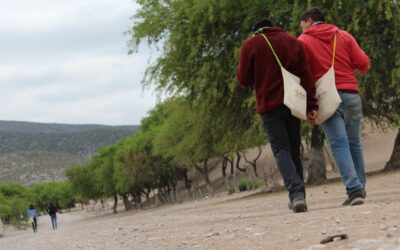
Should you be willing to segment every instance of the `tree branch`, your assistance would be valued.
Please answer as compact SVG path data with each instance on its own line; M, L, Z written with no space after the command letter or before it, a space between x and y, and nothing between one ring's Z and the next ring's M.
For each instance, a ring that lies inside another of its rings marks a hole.
M241 171L244 172L247 170L244 168L240 168L239 164L240 164L241 157L239 152L236 152L237 157L236 164L236 168Z

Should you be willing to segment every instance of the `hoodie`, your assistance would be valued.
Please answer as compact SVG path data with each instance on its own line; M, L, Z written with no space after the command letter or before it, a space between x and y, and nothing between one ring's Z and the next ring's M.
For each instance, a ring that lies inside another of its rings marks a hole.
M298 39L303 42L308 55L310 68L315 82L326 73L332 65L332 55L334 35L337 33L336 51L334 67L336 84L337 89L346 92L358 93L358 82L354 71L357 70L364 74L370 67L370 62L368 57L362 49L361 49L352 35L342 30L331 24L320 24L311 27L302 34Z
M37 210L35 209L28 209L28 217L30 217L34 218L38 216Z
M267 43L261 35L257 34L244 41L241 47L237 78L242 86L253 86L256 94L257 113L263 113L271 111L283 104L284 92L283 80L281 70L270 48ZM306 53L303 44L295 38L286 33L283 29L276 27L270 27L263 30L264 34L267 36L278 56L284 68L297 76L301 79L301 84L307 93L307 111L318 110L318 105L315 96L315 86L307 63Z

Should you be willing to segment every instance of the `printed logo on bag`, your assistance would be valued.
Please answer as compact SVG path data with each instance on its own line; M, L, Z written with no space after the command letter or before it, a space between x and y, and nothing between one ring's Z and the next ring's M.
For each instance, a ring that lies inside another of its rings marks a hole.
M297 97L302 100L304 100L306 97L306 95L299 90L296 90L296 97Z
M319 93L317 97L318 100L320 101L328 95L327 91L322 91L324 92Z

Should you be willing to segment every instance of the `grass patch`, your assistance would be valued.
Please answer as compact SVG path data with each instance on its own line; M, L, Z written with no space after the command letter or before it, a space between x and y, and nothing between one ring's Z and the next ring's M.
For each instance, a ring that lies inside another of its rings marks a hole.
M251 190L256 189L265 185L265 183L263 179L259 178L254 179L252 178L242 178L237 182L232 182L229 184L228 193L231 194L237 191L235 190L237 190L240 192L247 191Z

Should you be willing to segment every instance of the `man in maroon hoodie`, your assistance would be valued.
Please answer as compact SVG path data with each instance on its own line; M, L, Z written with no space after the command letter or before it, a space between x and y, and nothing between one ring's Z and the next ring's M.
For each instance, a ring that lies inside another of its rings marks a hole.
M281 62L283 67L293 74L297 75L301 80L301 84L307 92L307 106L308 118L311 123L315 120L318 107L315 97L315 86L309 71L304 48L302 44L295 38L287 34L280 28L274 26L269 20L263 20L254 25L253 29L254 35L244 41L240 53L240 59L238 69L238 79L242 86L252 86L255 90L257 106L256 111L261 115L267 135L279 169L284 181L285 185L289 192L289 208L296 212L304 212L308 209L305 200L305 193L302 162L300 156L300 145L301 141L300 128L300 120L292 115L289 109L283 105L284 90L283 81L281 70L275 58L271 49L262 35L260 35L261 32L267 37L275 51Z
M348 198L344 201L343 205L357 205L362 204L366 194L365 190L366 178L365 174L363 153L360 140L360 130L362 114L361 100L358 94L358 83L354 70L364 73L370 68L369 58L359 46L353 36L331 24L326 24L322 11L318 8L314 7L304 13L300 19L300 26L303 32L299 39L303 42L309 58L309 65L315 81L326 73L332 65L334 37L336 33L336 51L334 61L334 68L336 87L339 93L342 102L334 114L321 125L326 136L347 192Z

